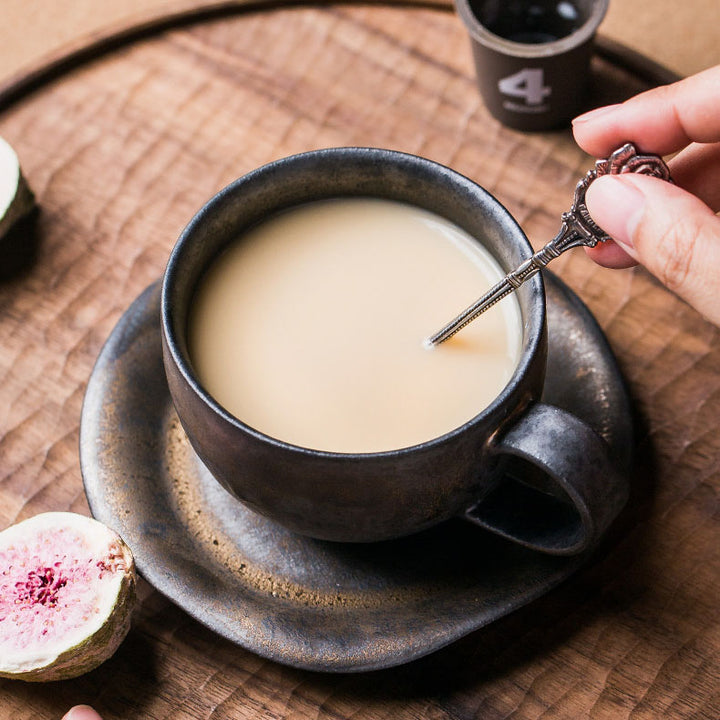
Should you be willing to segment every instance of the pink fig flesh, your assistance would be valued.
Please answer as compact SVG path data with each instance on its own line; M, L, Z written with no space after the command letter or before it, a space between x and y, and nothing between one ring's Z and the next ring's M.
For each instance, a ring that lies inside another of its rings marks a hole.
M133 558L129 548L115 532L95 520L74 513L54 512L37 515L0 532L0 676L35 681L66 679L90 671L113 654L128 632L135 595L136 576Z

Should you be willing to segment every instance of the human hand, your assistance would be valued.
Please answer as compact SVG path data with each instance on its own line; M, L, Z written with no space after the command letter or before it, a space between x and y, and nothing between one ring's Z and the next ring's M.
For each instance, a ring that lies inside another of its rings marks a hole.
M92 708L87 705L78 705L73 707L63 716L62 720L102 720L101 716Z
M576 141L587 153L603 158L623 143L632 142L640 152L666 155L679 152L668 162L675 185L645 175L631 174L600 177L591 184L586 195L586 203L592 218L616 241L599 244L587 253L597 262L605 267L622 268L641 263L665 285L718 325L720 320L720 219L716 214L720 207L720 65L673 84L645 92L621 104L600 108L574 119L573 130Z

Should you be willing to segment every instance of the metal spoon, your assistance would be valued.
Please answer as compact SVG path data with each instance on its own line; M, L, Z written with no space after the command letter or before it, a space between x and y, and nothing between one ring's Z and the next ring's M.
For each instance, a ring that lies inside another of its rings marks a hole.
M434 345L442 343L464 327L493 305L514 291L528 279L545 267L550 261L569 249L580 246L594 247L599 242L605 242L609 237L590 217L585 202L586 189L599 176L611 174L640 173L671 181L669 169L660 156L649 154L639 154L634 146L629 143L617 149L607 158L596 161L595 166L577 184L571 209L563 214L561 228L555 238L548 243L435 334L428 338L427 343Z

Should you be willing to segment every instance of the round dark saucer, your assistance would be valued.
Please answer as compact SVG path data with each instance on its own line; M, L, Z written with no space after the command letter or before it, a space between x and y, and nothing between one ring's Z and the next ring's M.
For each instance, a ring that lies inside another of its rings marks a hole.
M94 516L117 530L131 547L143 578L198 620L240 646L284 664L319 671L363 671L401 664L428 654L532 601L569 576L588 556L568 558L546 556L512 544L459 519L402 540L363 545L334 544L297 536L252 512L223 490L194 455L171 404L162 363L159 320L159 284L153 285L137 298L121 319L102 350L88 384L81 420L80 459L87 497ZM625 387L603 333L579 298L550 273L546 273L550 350L548 375L543 400L571 411L594 427L608 441L621 468L629 470L632 453L631 413Z

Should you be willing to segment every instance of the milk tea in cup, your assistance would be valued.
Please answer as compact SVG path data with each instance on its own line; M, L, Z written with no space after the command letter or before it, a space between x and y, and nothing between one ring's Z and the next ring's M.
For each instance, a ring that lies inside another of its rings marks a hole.
M318 200L284 210L243 233L212 262L195 291L188 320L188 343L191 362L203 386L227 411L258 432L296 446L337 453L375 453L413 446L451 432L478 414L502 391L516 368L521 351L522 323L517 298L510 296L440 346L428 346L425 339L504 276L499 264L479 242L453 223L433 213L409 204L378 198L353 197Z

